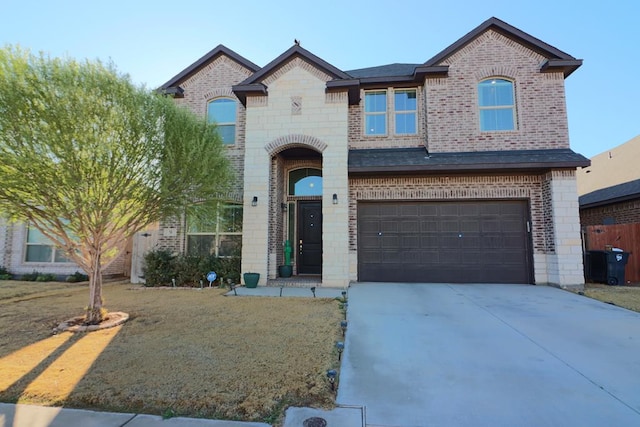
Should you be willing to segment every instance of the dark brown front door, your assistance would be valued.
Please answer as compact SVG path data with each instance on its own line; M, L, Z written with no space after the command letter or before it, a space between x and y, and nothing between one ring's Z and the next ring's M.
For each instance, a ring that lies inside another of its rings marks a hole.
M298 204L298 223L297 268L298 274L322 274L322 205L320 201L300 201Z
M363 202L358 204L358 281L373 281L447 283L532 283L531 252L528 219L528 206L526 201L499 201L408 202Z

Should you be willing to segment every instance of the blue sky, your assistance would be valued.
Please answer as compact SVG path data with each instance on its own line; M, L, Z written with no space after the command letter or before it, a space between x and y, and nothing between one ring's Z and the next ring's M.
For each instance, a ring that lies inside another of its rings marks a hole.
M3 0L3 21L0 27L0 44L17 44L35 51L43 51L55 56L111 60L136 82L152 87L159 86L220 43L262 67L292 45L294 38L300 39L303 47L340 69L347 70L397 62L420 63L427 60L487 19L494 16L584 61L584 65L567 79L566 86L571 146L576 151L589 157L625 142L640 133L640 84L637 79L640 72L640 3L636 0L613 0L603 3L544 0L517 2L511 0L440 2L426 0L392 1L360 0L288 1L250 1L236 2L183 0L179 2L132 0L112 0L100 2L68 0Z

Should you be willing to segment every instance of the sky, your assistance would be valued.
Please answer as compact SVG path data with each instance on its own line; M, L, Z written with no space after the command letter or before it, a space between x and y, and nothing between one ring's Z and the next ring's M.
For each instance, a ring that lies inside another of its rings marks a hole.
M220 43L260 66L264 66L293 45L294 39L300 40L303 47L341 70L347 70L394 63L420 63L425 62L489 18L493 16L583 61L583 65L565 81L571 149L589 158L640 135L640 3L636 0L610 0L606 3L551 0L523 1L503 0L460 0L453 2L422 0L400 0L246 1L185 0L170 2L163 0L113 0L97 2L84 0L2 0L3 21L0 25L0 45L17 45L38 52L81 59L112 61L122 73L129 74L134 82L156 89Z

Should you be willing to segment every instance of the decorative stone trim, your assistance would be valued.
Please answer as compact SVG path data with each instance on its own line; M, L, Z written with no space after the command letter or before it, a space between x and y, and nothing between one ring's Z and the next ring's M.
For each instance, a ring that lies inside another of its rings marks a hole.
M258 95L256 96L248 96L247 99L247 108L250 107L263 107L268 106L268 96L262 95Z
M298 67L303 69L311 74L320 80L324 81L328 81L332 79L332 77L318 69L314 66L300 58L301 57L297 57L284 64L263 80L262 83L268 86L272 83L280 78L280 77L293 69Z
M237 98L231 89L231 88L227 87L225 88L217 88L210 91L205 92L202 96L203 99L208 100L209 100L220 97L229 97L234 99L237 100Z
M265 145L265 149L270 155L274 155L288 148L295 146L308 146L316 150L321 153L327 148L327 144L315 137L309 135L299 134L290 134L278 138Z

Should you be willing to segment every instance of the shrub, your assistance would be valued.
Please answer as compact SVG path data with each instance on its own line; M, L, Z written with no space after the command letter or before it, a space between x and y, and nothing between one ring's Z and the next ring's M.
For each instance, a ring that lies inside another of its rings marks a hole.
M0 266L0 280L9 280L12 278L12 274L3 266Z
M174 276L174 260L175 256L170 252L166 250L155 250L147 253L144 258L144 265L143 270L145 281L145 286L164 286L170 284L171 280Z
M78 271L66 277L66 282L73 283L88 281L88 276Z
M235 283L239 283L240 277L240 257L217 258L211 255L173 255L165 250L157 250L145 254L145 265L144 270L146 286L161 286L172 285L172 279L176 280L176 286L200 286L201 279L204 285L208 285L206 276L209 271L215 271L219 278L232 279Z
M56 280L56 276L52 274L48 273L39 273L36 277L36 281L41 282L45 282L54 281Z
M21 280L26 281L36 281L39 275L41 275L41 273L40 273L35 270L31 273L27 273L22 275Z

